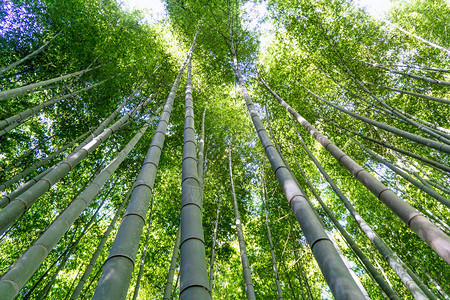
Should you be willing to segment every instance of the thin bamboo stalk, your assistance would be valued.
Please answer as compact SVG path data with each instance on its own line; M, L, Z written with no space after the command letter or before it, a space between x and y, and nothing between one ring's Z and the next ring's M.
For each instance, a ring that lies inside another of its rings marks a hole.
M127 209L125 213L108 257L104 265L103 271L94 294L93 299L125 299L130 282L139 245L140 237L142 233L150 201L155 180L160 157L163 146L168 123L174 100L183 71L192 52L192 47L183 63L177 76L167 99L156 130L144 162L137 179Z
M254 105L246 88L245 83L240 71L238 62L234 48L230 23L230 16L228 10L228 21L230 45L231 54L233 58L236 75L251 118L263 147L280 184L284 191L287 199L309 243L317 261L334 296L338 299L365 299L359 288L353 280L351 276L325 232L319 220L301 192L292 175L280 156L277 150L273 145L263 125Z
M63 212L47 229L41 236L14 264L5 274L0 280L0 294L4 295L5 299L14 298L38 268L53 248L83 211L91 202L99 192L101 188L125 159L145 132L150 123L146 123L115 158L93 181Z
M267 86L260 76L261 81L269 91L291 114L317 141L357 179L373 194L379 199L416 233L423 240L440 256L450 264L450 238L430 221L414 208L405 202L387 187L379 181L363 168L336 146L284 101L272 90Z

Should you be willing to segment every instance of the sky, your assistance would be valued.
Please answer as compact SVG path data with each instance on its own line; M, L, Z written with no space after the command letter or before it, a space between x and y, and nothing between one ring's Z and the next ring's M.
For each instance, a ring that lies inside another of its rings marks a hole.
M164 4L159 0L124 0L125 5L129 8L146 9L150 11L151 16L149 16L149 20L161 20L165 15L164 8ZM357 5L366 9L373 16L378 18L382 18L387 11L391 6L390 0L354 0Z

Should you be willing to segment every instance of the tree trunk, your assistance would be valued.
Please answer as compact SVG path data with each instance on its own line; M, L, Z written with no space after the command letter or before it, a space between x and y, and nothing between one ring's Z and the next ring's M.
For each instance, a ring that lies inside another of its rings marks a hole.
M150 123L146 123L117 156L93 181L62 213L47 229L39 238L14 264L5 274L0 280L0 294L4 295L5 299L13 298L28 281L63 235L99 192L101 188L128 155L145 132ZM47 250L44 253L40 251L43 248ZM0 212L1 214L7 207Z
M159 122L146 157L137 179L127 209L125 213L108 257L104 265L103 271L93 297L95 299L125 299L130 282L133 269L145 220L147 213L161 153L164 143L165 135L174 100L183 71L192 52L192 46L186 58L183 63L177 76L167 99Z
M1 184L0 185L0 190L3 190L9 187L20 180L24 178L28 175L42 166L46 163L59 155L66 150L71 147L79 141L87 136L89 132L87 132L82 135L78 137L74 140L61 148L55 151L46 157L41 159L41 160L26 169L18 174L14 175L12 178L5 182ZM0 206L0 207L4 207L4 204L2 203L3 206Z
M361 144L357 140L350 137L357 145L367 152L378 161L383 164L396 173L415 186L435 199L444 205L450 208L450 200L446 198L438 193L433 189L426 185L416 180L401 170L392 163L370 149Z
M364 299L364 297L340 258L332 243L327 236L320 222L317 218L314 212L307 202L305 197L301 192L293 177L270 140L269 136L265 130L254 105L246 88L245 83L240 71L232 39L230 20L228 20L229 29L230 47L234 63L236 75L240 85L246 104L248 110L263 147L282 188L299 223L302 228L330 288L334 296L338 299Z
M267 205L266 196L265 180L263 177L262 184L262 199L265 213L266 225L268 235L268 239L271 253L272 261L272 265L274 273L275 281L277 290L278 298L279 300L283 299L281 287L279 277L277 266L276 258L275 256L272 238L269 222L269 214Z
M261 81L272 94L311 135L337 160L357 179L372 193L394 212L404 222L441 257L450 264L450 238L426 218L415 209L405 202L348 156L316 129L273 91L267 85L260 76Z
M139 293L139 289L141 278L143 273L146 255L149 240L151 224L152 219L153 207L154 195L152 195L152 200L150 206L150 211L146 236L146 240L143 251L141 259L141 262L139 270L133 295L133 300L137 300L138 295Z
M214 271L215 253L216 243L219 218L221 202L219 199L217 209L216 218L213 235L213 239L211 249L210 267L210 271L209 273L210 277L209 282L210 286L211 296L213 299L213 291Z
M131 187L127 193L123 201L117 210L107 229L106 229L100 242L92 256L90 261L85 270L77 286L71 296L69 300L76 300L79 296L82 290L92 271L97 260L100 255L103 248L106 243L108 238L116 223L125 205L131 194L133 187Z
M241 223L239 211L236 198L234 187L232 172L231 147L228 149L229 153L229 170L231 189L232 198L235 217L236 223L235 221L238 238L241 259L243 271L245 285L245 289L247 297L247 299L256 299L253 282L252 280L250 267L247 255L246 247L242 228Z
M56 96L49 100L39 105L33 107L10 117L1 121L0 122L0 127L8 126L0 131L0 136L10 131L18 126L22 124L31 116L36 114L44 108L59 102L72 96L82 92L86 91L95 87L105 82L103 81L75 91L63 96L57 97Z
M173 280L176 267L176 265L178 258L178 254L180 246L181 231L181 227L180 227L177 232L177 236L175 242L170 265L165 288L164 293L163 299L165 300L169 300L171 298L172 292Z
M55 78L43 81L12 89L0 92L0 101L8 99L14 97L18 97L27 94L31 93L36 92L36 89L63 80L79 75L81 75L94 69L96 68L91 68L93 69L89 69L72 73Z
M367 236L387 261L391 267L397 274L413 296L417 299L427 299L428 294L429 293L421 290L424 286L422 282L416 277L411 276L407 270L407 266L400 259L375 232L365 221L359 214L347 198L342 192L310 151L297 131L297 134L304 148L308 155L317 167L323 176L344 204L361 229ZM427 293L427 296L424 295Z
M330 211L308 179L296 158L296 163L299 170L304 180L313 194L316 199L319 203L329 218L333 223L342 235L348 244L361 261L377 283L390 299L400 299L398 295L377 271L366 255L362 252L358 245L355 243L353 239L339 222L334 216L332 212Z

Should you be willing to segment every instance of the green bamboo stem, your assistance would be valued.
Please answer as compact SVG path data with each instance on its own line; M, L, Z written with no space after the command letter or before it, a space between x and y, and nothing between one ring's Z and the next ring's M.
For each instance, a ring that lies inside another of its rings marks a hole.
M245 241L241 223L240 217L234 186L232 171L231 150L231 146L228 150L229 154L229 170L231 190L234 211L235 217L235 223L238 237L238 241L240 250L240 255L242 264L245 286L246 295L248 300L252 299L256 299L253 281L252 280L250 266L247 254Z
M132 188L130 188L121 204L117 210L114 216L109 225L105 231L100 242L92 256L90 261L85 270L80 280L72 294L69 300L76 300L79 296L93 269L101 253L103 248L107 241L109 236L115 225L131 194Z
M133 300L137 300L139 292L141 278L144 270L145 261L147 250L150 234L151 225L153 209L154 194L153 193L150 207L150 211L149 215L147 231L146 235L146 239L141 259L141 262L137 278L133 295Z
M18 126L22 124L30 117L36 114L44 108L52 105L75 95L93 88L105 82L106 80L89 86L59 97L55 97L39 105L33 107L10 117L1 121L0 122L0 127L8 126L0 130L0 136L10 131Z
M369 173L329 140L274 92L268 86L260 76L261 81L269 91L291 114L322 146L374 195L399 217L410 229L417 233L419 237L423 240L440 256L450 264L450 238L430 221L414 208L405 202L392 191Z
M390 87L385 86L383 85L379 85L365 81L364 83L378 87L386 90L393 91L398 93L405 94L417 97L424 99L442 103L446 104L450 104L450 100L448 100L436 97L423 94L409 91L401 89Z
M201 174L198 174L198 164L195 138L194 117L192 94L192 75L191 56L188 63L188 71L185 101L184 141L183 145L181 209L180 213L181 227L180 258L180 299L211 299L207 270L204 237L202 221L202 211L203 207L202 192L202 181L203 170L200 169Z
M72 170L77 165L114 133L119 130L126 121L141 107L145 105L153 99L150 97L146 100L137 106L108 128L104 130L101 134L96 137L82 148L65 159L30 188L12 201L4 208L0 212L0 233L2 233L10 226L32 205L57 182Z
M319 220L301 192L292 175L280 156L277 150L273 145L263 125L254 105L246 88L244 79L241 74L233 43L230 20L228 20L229 29L230 47L231 54L233 58L236 76L238 80L248 110L256 131L277 178L286 195L286 197L311 247L313 253L333 294L338 300L343 299L365 299L359 288L354 281L325 232Z
M277 292L278 298L280 300L284 299L283 298L280 282L279 277L276 258L275 256L274 249L271 232L270 230L269 217L269 212L268 210L266 198L267 194L266 193L265 180L263 177L262 184L262 198L265 214L266 226L269 244L271 253L272 261L272 266L274 274Z
M333 125L345 130L353 134L361 137L369 141L373 142L382 146L393 150L397 152L408 156L414 158L427 164L434 167L447 172L450 173L450 166L449 166L421 156L405 150L399 148L385 142L374 139L366 136L358 132L351 130L340 125L332 121Z
M165 287L163 299L165 300L169 300L171 298L172 292L174 274L175 274L176 265L178 258L178 254L180 246L181 232L181 227L179 227L176 238L173 250L171 261L168 272L167 279Z
M81 75L94 69L96 68L90 68L92 69L88 69L81 71L76 72L58 77L43 81L16 88L0 92L0 101L8 99L14 97L18 97L27 94L31 93L36 92L36 89L43 87L47 85L67 79L78 75Z
M61 148L55 151L46 157L35 163L29 167L18 174L14 175L12 178L5 182L1 184L0 185L0 190L4 190L33 172L39 168L44 165L49 161L56 157L75 144L80 140L86 137L89 133L88 131L71 142L65 145Z
M0 68L0 74L1 74L10 70L21 64L30 58L42 52L50 42L54 40L60 33L58 33L51 38L51 39L46 42L40 47L34 51L27 55L21 59L4 67Z
M322 175L341 200L361 229L384 257L391 267L411 293L416 299L427 299L428 294L421 289L425 289L429 292L417 276L413 276L408 272L407 267L395 253L375 232L361 216L324 169L311 152L297 131L298 137L303 147ZM296 129L294 121L293 123Z
M79 243L86 233L90 228L94 221L98 213L103 206L107 199L107 196L105 196L94 213L89 220L85 225L82 232L79 234L77 239L73 242L71 244L67 252L64 256L62 260L59 264L57 269L54 273L49 281L39 294L37 298L39 299L43 299L47 298L47 295L54 284L58 275L65 266L66 263ZM117 182L117 178L116 180L113 185Z
M361 143L354 138L350 137L355 143L374 158L381 163L385 165L390 169L418 188L432 197L444 205L450 208L450 200L441 195L427 185L415 179L404 172L397 167L391 162L381 156L375 152L361 144Z
M123 108L134 93L141 88L145 81L141 85L136 88L131 95L124 100L121 105L98 126L86 139L75 148L69 156L70 156L82 149L86 145L91 142L94 137L100 135L105 129L112 121ZM60 164L58 164L42 172L32 179L22 185L12 192L0 199L0 208L2 208L29 189L40 180L49 173L56 168Z
M216 215L216 219L214 227L212 243L211 250L210 266L209 279L210 288L211 294L212 299L214 297L213 293L214 273L215 253L216 244L218 227L219 221L220 209L221 205L221 201L219 199L218 203Z
M100 191L101 188L125 159L145 132L150 123L146 123L115 158L93 181L63 212L47 229L41 236L14 264L0 280L0 294L4 295L5 299L14 298L42 263L53 248L83 211L91 202Z
M94 295L92 299L125 299L130 282L139 245L140 238L142 233L151 197L161 153L163 146L168 123L174 100L183 71L192 52L192 46L187 57L183 63L177 76L167 99L146 157L137 179L126 211L124 215L108 257L106 261Z
M296 163L302 177L313 194L316 199L319 203L329 218L333 223L342 235L348 244L361 261L363 264L383 291L388 297L390 299L400 299L398 295L377 271L373 265L368 258L361 250L350 235L338 221L314 188L296 159Z

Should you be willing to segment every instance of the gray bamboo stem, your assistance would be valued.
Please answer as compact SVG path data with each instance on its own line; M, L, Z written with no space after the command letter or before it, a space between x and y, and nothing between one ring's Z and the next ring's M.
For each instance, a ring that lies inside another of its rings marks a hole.
M265 214L266 226L271 254L272 260L272 266L274 274L277 292L278 298L280 300L284 299L283 298L278 272L277 265L272 238L269 221L269 213L267 205L266 196L266 194L265 181L263 177L262 186L262 198Z
M418 279L417 277L412 277L406 269L406 265L401 260L375 232L359 214L353 206L317 160L306 145L297 130L298 137L303 147L322 175L341 200L357 223L362 230L383 256L405 285L414 297L416 299L428 299L421 287L423 284L419 279L417 282L413 279ZM294 121L293 123L296 129Z
M109 236L115 225L125 205L131 194L132 188L130 188L121 204L117 210L114 216L109 225L105 231L100 242L92 256L90 261L85 270L79 282L71 296L69 300L76 300L79 296L93 269L95 264L99 257L103 248L107 241Z
M147 231L146 235L146 239L141 259L141 262L138 274L134 291L132 300L136 300L138 297L141 278L144 270L145 261L147 250L150 234L151 225L153 209L154 195L153 193L152 198L152 200L150 206L150 211L149 215Z
M57 34L53 36L50 40L46 42L40 47L31 53L27 55L21 59L13 63L12 63L5 67L1 68L0 69L0 74L1 74L10 70L14 68L27 60L32 57L38 54L43 51L46 46L61 33L57 33Z
M200 175L198 172L198 164L195 138L194 117L192 94L193 89L192 84L192 55L188 62L185 104L184 139L183 148L181 210L180 214L181 224L180 261L180 299L211 299L210 288L208 279L202 218L203 201L202 200L202 179L203 171L200 167Z
M440 256L450 264L450 238L413 207L406 203L391 190L379 181L363 168L336 146L284 101L272 90L268 86L260 76L261 81L269 91L291 114L309 133L313 137L339 162L374 195L379 199L405 223Z
M228 150L229 154L229 172L232 198L235 217L235 222L237 233L239 246L244 278L246 295L247 295L247 299L256 299L254 288L254 285L252 280L250 267L246 249L246 246L243 232L240 217L234 186L232 171L231 148L231 146Z
M163 146L168 123L174 100L183 71L192 52L192 46L187 56L180 69L167 99L150 146L142 167L140 171L127 208L105 264L94 295L92 299L125 299L130 282L139 245L140 238L142 233L151 197L161 153Z
M14 298L38 268L53 248L83 211L91 202L99 192L101 188L125 159L145 132L150 123L146 123L115 158L93 181L64 211L47 229L38 239L14 264L3 276L0 280L0 294L4 295L5 299ZM45 249L44 253L41 249Z
M165 287L163 299L165 300L169 300L170 299L172 294L173 280L175 272L176 267L176 263L178 259L178 254L180 246L181 231L181 227L179 227L176 238L174 247L167 277L167 281Z
M86 70L80 71L65 75L55 78L35 83L20 87L0 92L0 101L8 99L14 97L18 97L27 94L31 93L36 92L36 89L63 80L79 75L83 74L93 69L88 69Z
M359 288L353 280L333 245L326 234L322 225L312 209L306 200L305 195L301 193L300 189L289 170L281 158L277 150L273 145L263 125L256 109L245 86L245 82L240 72L239 66L233 43L232 32L230 24L230 15L228 9L228 21L230 45L230 50L234 61L235 71L248 110L258 136L279 182L285 193L287 199L311 247L317 261L333 294L338 300L343 299L365 299Z

